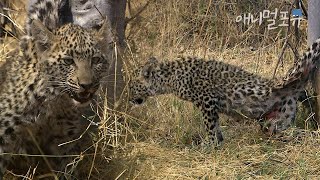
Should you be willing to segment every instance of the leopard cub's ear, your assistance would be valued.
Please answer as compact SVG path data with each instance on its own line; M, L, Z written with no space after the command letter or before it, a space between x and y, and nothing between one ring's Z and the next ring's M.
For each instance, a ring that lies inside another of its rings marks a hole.
M117 41L116 37L112 30L112 26L110 20L106 17L103 22L100 29L96 32L96 36L99 42L105 45L105 44L109 44L113 43Z
M19 43L20 49L23 51L21 52L25 52L31 49L32 48L32 44L33 38L31 36L25 35L26 36L22 36Z
M154 64L158 63L158 59L155 57L151 57L148 59L148 63L150 63Z
M152 75L152 73L154 69L158 63L158 60L154 57L152 57L148 59L147 63L143 66L142 71L142 76L147 79L151 77Z
M107 61L108 61L108 64L110 64L114 63L115 50L115 46L118 41L117 40L115 34L112 30L111 23L107 17L106 17L102 25L98 31L94 32L94 35L97 41L97 46L105 56Z
M142 76L147 79L150 78L152 73L153 67L149 65L145 65L142 70Z
M41 54L45 51L49 49L52 45L55 37L53 33L46 28L39 20L33 20L31 24L31 35L34 39L36 44L37 51Z

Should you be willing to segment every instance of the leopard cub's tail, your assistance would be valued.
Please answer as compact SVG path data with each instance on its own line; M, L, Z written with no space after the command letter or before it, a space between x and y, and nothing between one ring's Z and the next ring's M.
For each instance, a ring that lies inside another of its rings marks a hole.
M283 78L282 82L274 87L275 90L291 88L298 89L303 89L306 85L308 81L312 76L316 68L319 61L320 51L320 38L319 38L308 48L307 52L304 53L302 58L297 61L293 67L288 71L287 75Z
M33 20L39 20L43 24L51 31L61 26L62 25L64 16L61 14L63 10L62 8L67 2L67 0L47 0L45 1L41 0L37 0L29 7L28 11L28 15L26 21L26 27L27 35L32 35L31 30L31 25Z

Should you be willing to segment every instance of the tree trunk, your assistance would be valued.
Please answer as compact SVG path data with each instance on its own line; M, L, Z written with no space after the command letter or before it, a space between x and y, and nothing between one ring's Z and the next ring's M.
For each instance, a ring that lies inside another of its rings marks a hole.
M117 36L118 40L119 46L116 47L118 51L118 55L114 56L114 60L111 66L107 79L108 79L106 84L107 94L107 98L108 104L110 108L117 108L117 101L122 102L118 100L120 99L123 92L125 84L123 77L122 68L123 70L123 53L122 53L125 47L125 16L126 4L126 0L107 0L110 4L109 9L107 9L107 16L108 16L113 27L116 31Z
M320 10L319 12L320 6L320 1L318 0L308 0L308 45L312 45L312 44L315 40L319 38L320 34ZM314 77L313 87L315 90L315 94L317 97L316 101L316 105L315 109L316 117L318 124L318 128L320 124L320 98L320 97L317 96L320 95L320 72L318 68L315 73L315 79Z

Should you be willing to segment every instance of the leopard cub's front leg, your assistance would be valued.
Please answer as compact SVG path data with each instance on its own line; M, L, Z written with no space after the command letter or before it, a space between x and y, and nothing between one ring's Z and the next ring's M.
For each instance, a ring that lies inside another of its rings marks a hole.
M21 128L26 125L23 123L19 124L16 120L15 124L13 121L3 121L3 119L1 119L4 124L8 126L1 130L0 131L0 180L4 178L3 177L10 162L12 157L12 155L22 154L26 154L26 150L24 144L22 140Z

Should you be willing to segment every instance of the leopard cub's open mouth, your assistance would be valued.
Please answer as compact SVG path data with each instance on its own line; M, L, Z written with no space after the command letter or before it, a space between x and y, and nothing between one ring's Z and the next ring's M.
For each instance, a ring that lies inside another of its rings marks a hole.
M69 94L72 99L73 99L75 104L77 105L81 105L86 104L91 101L94 95L97 91L99 87L99 86L98 82L96 85L92 86L89 88L82 90L84 91L78 92L73 91Z
M145 100L142 98L135 98L137 99L133 99L129 101L134 104L139 105L143 104Z
M70 96L73 99L78 102L82 104L87 102L91 100L93 97L94 93L86 91L78 93L73 92Z

